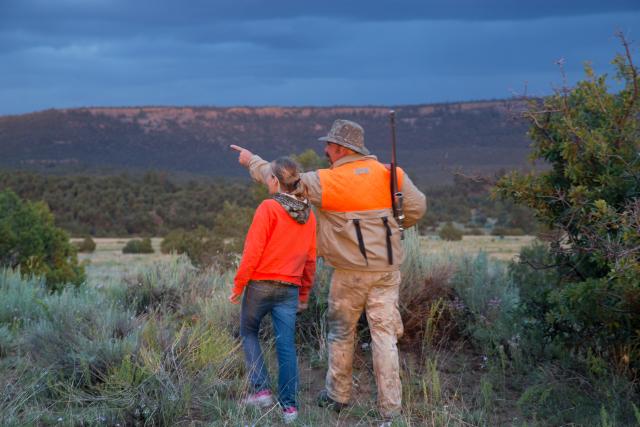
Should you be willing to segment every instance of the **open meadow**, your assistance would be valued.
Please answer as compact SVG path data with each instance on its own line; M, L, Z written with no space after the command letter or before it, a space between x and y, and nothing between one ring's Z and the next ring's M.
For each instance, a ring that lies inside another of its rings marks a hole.
M87 274L87 280L89 284L95 284L108 283L119 280L126 276L134 273L142 267L149 266L156 262L167 262L174 259L178 256L174 254L163 254L160 250L160 245L163 238L151 238L152 246L154 250L154 254L123 254L122 249L131 238L95 238L96 247L94 252L90 253L79 253L78 256L79 261L85 263ZM72 242L77 242L83 239L71 239Z
M536 240L535 236L494 236L488 235L476 236L466 235L459 241L449 241L443 240L435 236L421 236L420 242L422 251L428 255L440 255L444 254L467 255L473 255L480 252L484 252L492 259L503 261L510 261L515 260L523 247L531 244Z
M160 239L153 239L154 255L121 254L127 239L96 239L96 252L80 255L86 265L87 285L48 294L42 280L5 269L0 275L0 289L5 303L0 305L0 426L94 425L119 426L169 425L226 426L248 425L275 426L283 424L277 406L261 411L241 407L237 401L248 391L238 334L240 309L226 301L234 270L196 269L185 256L159 254ZM633 400L634 386L621 376L579 375L568 361L540 358L538 339L523 332L517 287L522 267L506 262L532 242L532 237L471 237L458 242L443 242L408 232L404 241L407 257L403 266L400 305L405 331L399 343L403 392L403 416L395 420L393 426L476 426L629 425L640 418ZM358 326L354 363L352 405L338 414L315 406L315 397L323 387L327 363L327 294L332 270L320 263L308 310L299 315L297 339L300 365L299 426L379 426L369 332L365 321ZM272 339L266 339L264 345L272 375L276 365ZM265 337L272 336L268 320Z
M44 304L56 308L34 328L26 319L37 319L42 305L29 302L28 295L22 295L25 320L17 319L30 345L62 345L65 351L46 349L34 353L34 363L46 370L33 374L18 358L3 382L5 399L0 407L2 425L147 425L276 426L282 423L277 407L261 411L242 408L236 402L248 390L238 335L239 310L226 300L234 271L198 270L184 256L160 254L160 238L152 239L155 254L122 254L127 238L97 239L95 253L80 255L86 266L88 287L80 292L65 291L61 296L44 296ZM542 364L530 358L528 345L519 334L514 315L518 297L508 274L509 264L523 248L533 243L534 237L465 236L464 240L450 243L408 232L405 242L408 256L404 266L400 306L406 331L399 343L403 386L403 414L393 426L493 426L606 425L608 419L632 421L632 401L622 402L617 398L631 393L624 382L598 380L602 391L594 389L585 394L580 384L594 379L568 377L557 364ZM369 333L365 321L358 326L354 364L352 404L339 414L316 407L315 396L323 387L327 364L326 303L331 270L320 263L309 309L299 316L300 417L295 426L379 426ZM272 339L263 342L272 375L277 371ZM29 292L39 296L36 283L21 283L35 288ZM15 285L18 277L4 277ZM268 320L266 336L272 335Z
M176 258L176 254L163 254L160 250L161 238L151 238L154 254L123 254L122 249L130 238L123 237L121 238L94 238L97 247L93 253L82 253L78 255L80 261L86 264L89 283L97 284L103 281L109 282L123 277L134 272L141 267L148 266L156 262L166 262ZM492 260L509 261L516 259L521 248L530 244L535 240L535 236L486 236L464 236L462 241L446 241L434 236L420 236L420 246L423 253L427 255L439 256L448 255L474 255L483 250ZM79 241L82 239L72 239L72 241Z

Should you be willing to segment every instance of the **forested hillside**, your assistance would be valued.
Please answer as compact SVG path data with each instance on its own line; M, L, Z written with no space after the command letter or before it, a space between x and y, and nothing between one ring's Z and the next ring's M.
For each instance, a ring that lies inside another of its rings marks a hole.
M163 174L150 172L142 176L119 175L107 176L53 176L22 172L14 173L0 173L0 191L10 189L23 198L34 201L43 201L48 205L55 217L56 225L75 235L90 234L96 236L161 235L176 228L193 229L200 225L211 228L225 201L239 206L250 207L258 206L254 187L246 182L235 183L222 180L191 181L179 183Z
M247 181L216 178L205 178L198 180L179 180L164 173L150 172L138 176L125 174L105 176L89 175L48 175L22 171L18 172L0 172L0 191L10 189L23 198L32 201L44 201L54 214L56 225L77 236L87 234L95 236L163 235L172 230L179 229L192 230L200 226L210 229L216 224L216 216L223 210L225 202L242 207L255 208L266 194L266 189ZM419 225L422 232L439 223L450 221L466 224L470 227L482 228L488 222L498 227L509 228L516 232L532 233L537 225L528 210L508 202L490 199L487 186L457 176L453 184L434 186L420 186L428 198L428 212Z
M367 146L384 161L390 158L390 133L388 119L389 107L227 108L208 108L141 107L137 108L86 108L63 110L49 110L25 115L0 117L0 167L64 173L72 172L93 174L97 172L163 170L174 172L222 177L246 175L237 165L234 154L228 148L229 144L243 145L267 157L301 152L310 148L321 151L323 147L316 139L326 133L335 118L353 119L365 128ZM529 141L526 136L526 125L519 119L520 101L487 101L483 102L392 107L397 111L398 158L400 162L418 182L433 184L452 181L452 171L460 168L469 172L493 173L498 170L525 167Z

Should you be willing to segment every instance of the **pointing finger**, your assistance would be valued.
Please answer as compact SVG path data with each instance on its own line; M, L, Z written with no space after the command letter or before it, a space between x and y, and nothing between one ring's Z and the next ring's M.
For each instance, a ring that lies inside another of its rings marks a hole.
M231 144L230 147L232 149L236 151L240 152L244 150L245 149L241 147L236 145Z

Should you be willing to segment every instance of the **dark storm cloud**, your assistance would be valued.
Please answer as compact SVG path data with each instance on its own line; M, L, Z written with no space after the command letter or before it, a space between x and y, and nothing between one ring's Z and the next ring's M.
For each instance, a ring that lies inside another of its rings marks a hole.
M148 24L180 24L189 25L200 22L284 19L300 17L324 17L332 19L363 20L376 21L425 19L430 20L526 20L547 17L572 16L640 10L640 6L636 0L599 0L526 1L512 0L449 0L445 1L415 0L375 1L356 0L344 1L329 0L323 1L277 0L273 1L255 0L191 0L187 2L147 0L130 1L126 0L5 0L5 11L10 19L16 18L24 22L32 19L48 17L60 22L79 18L98 19L104 22L136 22Z
M604 70L619 46L612 33L619 29L631 33L640 23L640 1L540 1L532 2L485 0L413 1L225 1L25 0L0 0L0 60L4 70L0 86L0 114L46 108L91 105L172 104L271 105L397 104L507 97L527 84L530 91L545 94L561 79L554 61L564 58L570 80L579 79L582 62L591 59L598 70Z

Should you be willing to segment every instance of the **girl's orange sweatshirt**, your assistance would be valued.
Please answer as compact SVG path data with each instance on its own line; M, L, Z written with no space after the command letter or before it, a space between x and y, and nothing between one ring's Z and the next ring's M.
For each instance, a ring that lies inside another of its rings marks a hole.
M316 266L316 218L311 210L307 223L301 224L291 218L285 209L276 201L272 199L267 199L260 204L256 211L245 241L242 259L234 280L234 294L241 294L249 280L274 280L299 285L299 300L307 303L314 278Z

